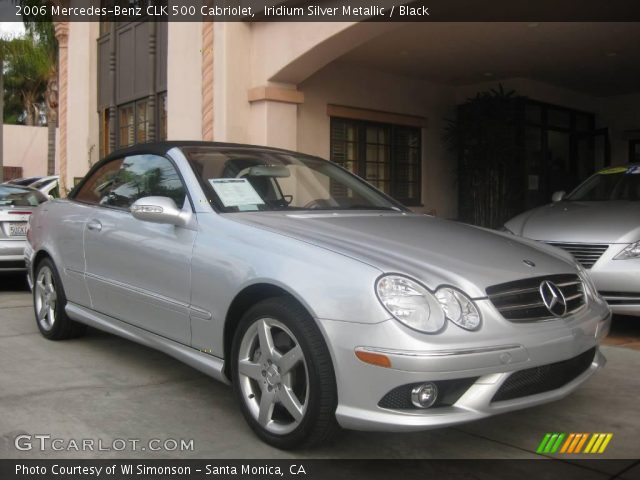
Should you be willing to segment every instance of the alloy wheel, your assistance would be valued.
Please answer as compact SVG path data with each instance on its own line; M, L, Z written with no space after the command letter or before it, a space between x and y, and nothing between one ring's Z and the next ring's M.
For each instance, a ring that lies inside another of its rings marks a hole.
M282 435L289 433L296 429L305 417L309 402L309 375L304 353L296 337L284 324L273 318L260 318L247 329L242 339L238 354L238 372L241 392L250 413L263 429L273 434Z
M57 295L52 270L47 266L43 266L38 272L34 288L35 290L35 303L37 319L42 328L47 331L52 329L56 320L56 315Z

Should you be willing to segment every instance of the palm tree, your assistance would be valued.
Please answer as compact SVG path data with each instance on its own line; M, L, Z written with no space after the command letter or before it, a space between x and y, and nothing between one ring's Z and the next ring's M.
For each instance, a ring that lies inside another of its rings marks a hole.
M40 50L46 59L46 83L44 95L44 101L48 131L48 144L47 171L48 175L53 175L55 171L56 134L58 105L58 47L53 20L50 15L43 17L23 14L23 21L27 35L36 41ZM44 4L44 0L23 0L22 5L38 6ZM66 6L68 1L55 0L50 3Z
M25 18L24 21L27 36L36 39L38 45L46 60L46 83L44 99L46 110L46 116L48 131L48 146L47 167L48 175L53 175L55 170L56 132L57 122L58 94L57 90L58 80L58 46L55 34L54 24L51 20L47 21L35 21Z
M15 38L5 43L5 55L7 63L5 75L5 83L8 92L21 99L24 116L24 124L29 125L40 125L40 116L50 68L49 60L46 53L32 36L21 38Z

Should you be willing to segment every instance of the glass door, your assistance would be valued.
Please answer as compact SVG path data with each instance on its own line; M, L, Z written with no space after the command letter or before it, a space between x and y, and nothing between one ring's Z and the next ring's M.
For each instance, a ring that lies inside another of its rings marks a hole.
M640 163L640 139L634 139L629 142L629 163Z
M594 173L610 164L610 147L608 129L602 128L590 132L577 135L576 144L577 161L576 170L578 178L576 179L578 184L585 180Z

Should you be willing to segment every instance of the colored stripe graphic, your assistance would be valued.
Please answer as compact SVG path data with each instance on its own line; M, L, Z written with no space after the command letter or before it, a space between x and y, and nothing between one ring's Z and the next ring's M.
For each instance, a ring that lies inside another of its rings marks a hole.
M575 453L580 453L584 444L589 436L589 434L587 433L583 433L581 439L576 447Z
M536 453L543 453L546 446L548 442L552 435L551 433L546 433L538 447L536 451Z
M553 454L557 453L566 454L578 454L582 453L587 454L600 454L605 451L613 436L613 433L570 433L568 434L555 432L551 432L545 434L542 440L536 449L536 453L543 454Z
M538 453L555 453L560 447L566 435L565 433L547 433L539 445L536 451Z
M609 433L594 433L587 446L584 453L603 453L611 440L613 434Z
M562 442L565 437L565 434L563 433L559 433L557 439L551 449L550 448L550 453L556 453L558 449L559 449Z
M578 453L576 450L579 444L582 440L584 434L580 433L576 433L574 439L574 440L570 446L568 452L569 454Z
M561 449L560 453L566 453L570 445L573 441L575 437L576 434L575 433L571 433L567 438L567 439Z

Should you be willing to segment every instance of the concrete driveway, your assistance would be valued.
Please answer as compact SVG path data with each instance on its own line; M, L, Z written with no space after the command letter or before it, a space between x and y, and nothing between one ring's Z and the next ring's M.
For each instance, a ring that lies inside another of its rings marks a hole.
M568 398L548 405L508 414L458 427L410 434L344 432L330 445L312 451L284 452L273 449L256 439L244 421L229 388L158 352L95 330L82 339L59 342L46 341L38 332L34 321L30 294L20 277L5 277L0 284L0 458L112 458L116 457L189 458L510 458L524 459L536 457L535 450L546 432L612 432L614 436L602 458L640 459L638 392L640 388L639 319L627 318L615 319L614 332L622 328L622 336L616 333L612 341L624 346L605 346L603 350L609 361L606 368ZM164 451L134 450L89 452L61 451L18 451L14 445L16 435L25 434L49 434L54 438L99 440L110 446L114 439L138 439L143 446L151 439L193 439L193 451Z

